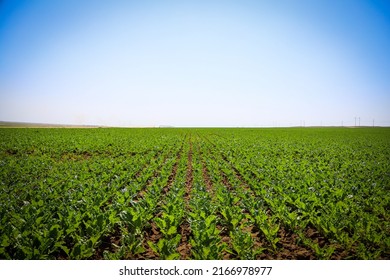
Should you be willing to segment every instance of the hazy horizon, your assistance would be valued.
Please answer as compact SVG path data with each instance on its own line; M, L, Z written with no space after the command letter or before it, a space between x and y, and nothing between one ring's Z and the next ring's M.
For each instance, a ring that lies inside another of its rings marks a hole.
M366 126L390 126L390 2L374 0L318 1L111 1L34 1L6 0L0 3L0 121L58 124L147 127L169 126L184 127L352 126L357 125Z

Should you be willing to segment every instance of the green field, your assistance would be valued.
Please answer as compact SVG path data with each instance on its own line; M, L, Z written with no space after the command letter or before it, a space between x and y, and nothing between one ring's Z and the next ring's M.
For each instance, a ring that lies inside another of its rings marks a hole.
M328 128L210 129L152 128L135 129L125 128L0 128L0 259L281 259L390 259L390 128Z

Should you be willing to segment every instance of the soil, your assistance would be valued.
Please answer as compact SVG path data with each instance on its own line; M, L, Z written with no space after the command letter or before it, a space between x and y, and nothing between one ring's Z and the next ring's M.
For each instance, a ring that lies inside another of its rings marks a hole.
M183 221L180 226L179 231L181 234L181 239L178 247L178 251L182 260L189 259L191 255L191 245L189 242L191 231L190 225L189 225L188 221ZM187 168L185 193L184 197L186 209L189 211L189 207L190 195L193 183L193 177L192 160L193 148L193 144L191 140L191 134L188 141L190 146L188 154Z
M168 193L169 190L173 184L176 178L178 166L179 162L180 162L181 156L183 149L183 145L182 145L176 156L176 160L172 169L170 176L169 176L167 185L164 187L162 191L164 195L165 194Z
M121 232L119 227L120 226L116 224L112 233L103 237L101 244L95 251L93 259L96 260L103 259L103 251L107 251L112 253L116 251L119 246L120 248L121 242Z
M144 235L143 247L146 248L146 251L140 255L139 259L159 259L158 254L154 252L152 248L148 245L148 241L149 241L155 244L162 238L162 235L155 223L156 222L150 221L150 227L147 228ZM183 144L180 149L177 153L175 162L173 166L166 185L162 190L162 195L164 196L168 193L176 178L177 173L178 165L180 161L183 148ZM163 214L160 212L155 215L155 217L159 217Z
M254 250L264 248L264 252L257 256L257 259L298 260L303 260L318 259L313 250L305 244L297 234L281 225L278 232L278 242L275 251L271 246L260 229L256 225L251 225L245 218L241 221L240 226L244 232L250 233L254 243ZM159 259L158 254L153 251L148 244L148 240L156 244L162 235L155 223L151 221L149 226L145 229L143 245L146 251L134 257L137 259ZM190 242L191 230L188 220L183 220L179 227L178 231L181 235L181 239L177 249L182 260L191 259L191 246ZM193 169L192 165L194 144L190 135L188 139L189 144L189 148L187 156L187 168L184 197L186 210L190 212L189 202L191 198L191 192L193 185ZM229 191L233 191L237 188L244 188L250 194L254 195L252 190L242 175L226 157L225 155L221 155L222 159L227 162L233 170L233 174L239 182L239 186L233 186L230 181L228 176L221 170L220 173L223 183ZM105 250L112 252L121 244L120 233L118 227L111 236L105 238L102 243L101 249L97 250L94 256L95 259L101 259L104 251ZM326 246L332 246L331 242L325 237L314 227L310 225L305 229L304 233L305 237L310 239L321 247ZM202 171L203 179L206 185L206 189L214 200L214 192L213 183L211 179L205 162L202 157L203 153L198 146ZM163 197L168 193L176 178L178 167L183 151L183 144L176 156L176 160L174 164L166 186L162 190ZM231 249L232 245L232 241L229 235L229 229L225 226L219 223L217 227L220 231L221 242L226 243ZM335 251L331 258L334 259L342 259L350 255L351 251L348 252L339 246L335 248ZM237 257L234 253L224 252L223 259L233 259ZM144 189L139 192L138 198L142 197L145 191ZM268 209L267 214L272 216L272 212ZM152 177L157 175L157 169ZM222 220L224 218L219 215Z
M261 259L314 259L316 258L313 251L299 244L299 238L297 234L292 233L288 231L282 226L279 228L278 237L280 239L277 245L279 247L275 251L271 248L262 232L255 226L251 226L243 229L244 231L251 232L252 239L254 240L254 249L263 248L267 248L262 255L258 256ZM240 187L243 187L247 192L254 194L250 187L246 182L242 175L228 159L222 153L223 160L229 164L233 170L235 175L237 179L241 182ZM228 189L231 190L233 189L226 175L221 171L221 175L223 179L223 182ZM320 237L318 231L311 230L308 234L316 237ZM268 209L267 213L271 216L271 211ZM210 140L209 142L214 146L214 145ZM318 241L324 240L320 238Z
M178 251L180 255L180 258L183 260L189 259L191 255L191 245L189 242L189 238L191 233L191 229L189 223L186 221L184 221L180 226L179 231L181 235L181 239L178 247Z
M150 223L150 227L147 228L144 234L143 247L144 247L146 251L138 258L136 259L159 259L159 257L157 253L153 251L153 249L149 246L147 242L150 241L155 244L162 238L162 235L155 223L156 222L151 221Z
M67 152L62 154L61 156L61 160L69 160L76 161L89 160L92 156L92 154L86 151L79 152L75 151L77 152Z
M200 153L201 157L200 159L201 161L202 167L202 171L204 182L205 182L207 191L213 196L214 193L212 183L209 174L209 172L204 161L202 157L202 153Z

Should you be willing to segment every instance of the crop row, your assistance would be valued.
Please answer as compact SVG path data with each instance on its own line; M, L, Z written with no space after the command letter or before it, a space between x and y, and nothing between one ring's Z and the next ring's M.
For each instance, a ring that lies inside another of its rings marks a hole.
M0 259L348 259L388 259L390 255L390 195L390 131L386 129L293 129L0 129L0 136Z

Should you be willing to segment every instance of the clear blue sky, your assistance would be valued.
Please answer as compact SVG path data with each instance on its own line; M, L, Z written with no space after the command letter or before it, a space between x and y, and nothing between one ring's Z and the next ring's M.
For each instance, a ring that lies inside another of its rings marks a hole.
M130 126L285 126L305 124L312 125L354 125L354 117L360 117L362 125L371 125L374 118L377 125L390 125L390 1L349 0L287 1L124 1L2 0L0 4L0 120L28 122Z

